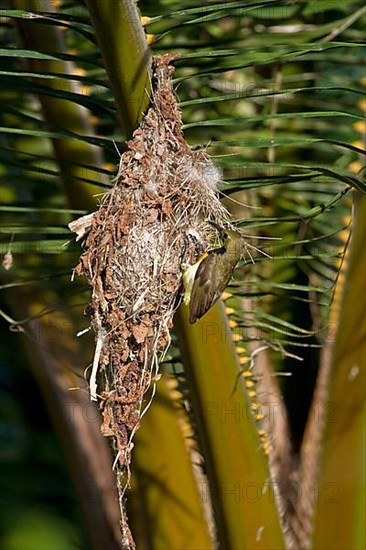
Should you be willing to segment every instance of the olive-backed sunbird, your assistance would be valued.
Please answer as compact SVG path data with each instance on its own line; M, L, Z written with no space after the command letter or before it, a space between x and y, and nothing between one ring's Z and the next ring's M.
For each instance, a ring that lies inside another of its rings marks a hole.
M221 246L211 249L204 253L196 263L191 266L185 266L183 273L183 282L185 291L183 300L185 304L189 306L190 313L189 317L189 321L192 325L199 319L218 301L229 282L235 267L242 255L243 251L243 238L238 232L224 228L222 231L222 242Z

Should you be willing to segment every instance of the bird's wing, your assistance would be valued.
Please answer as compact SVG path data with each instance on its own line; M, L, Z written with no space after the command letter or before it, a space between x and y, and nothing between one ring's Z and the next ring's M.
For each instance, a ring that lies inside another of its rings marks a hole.
M214 273L217 259L215 253L210 253L200 264L197 270L190 299L190 316L189 320L192 325L194 323L203 316L220 297L221 293L217 291L216 285L212 285L212 278L218 275ZM213 287L216 290L213 292Z

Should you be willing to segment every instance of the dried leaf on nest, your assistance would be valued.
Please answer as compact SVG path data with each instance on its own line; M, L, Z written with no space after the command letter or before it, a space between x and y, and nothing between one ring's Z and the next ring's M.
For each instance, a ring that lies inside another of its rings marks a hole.
M81 217L69 223L69 229L77 234L76 241L80 240L87 234L90 229L92 223L92 219L95 213L91 213Z
M140 126L127 144L127 150L121 157L115 185L104 197L98 210L89 219L91 225L77 272L86 276L92 289L91 299L88 309L97 338L97 353L94 364L104 376L103 388L99 395L103 417L102 433L107 436L113 436L120 467L128 469L133 436L139 424L144 396L157 372L159 355L165 351L170 341L169 333L174 313L181 300L182 264L195 262L207 247L216 229L208 221L227 222L227 212L219 202L216 186L220 178L220 173L206 153L192 151L183 138L181 118L172 89L171 77L175 56L165 55L153 58L153 96L150 108ZM96 387L93 383L92 398L96 398Z

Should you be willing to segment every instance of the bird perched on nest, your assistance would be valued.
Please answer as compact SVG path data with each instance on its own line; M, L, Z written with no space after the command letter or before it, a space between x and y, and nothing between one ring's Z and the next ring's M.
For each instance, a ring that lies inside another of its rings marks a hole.
M229 282L236 265L242 256L243 250L243 238L241 234L233 230L222 228L213 223L220 233L221 241L220 246L211 249L205 252L194 265L183 265L183 277L184 293L183 302L188 305L190 310L189 321L192 324L202 317L220 298L222 294Z

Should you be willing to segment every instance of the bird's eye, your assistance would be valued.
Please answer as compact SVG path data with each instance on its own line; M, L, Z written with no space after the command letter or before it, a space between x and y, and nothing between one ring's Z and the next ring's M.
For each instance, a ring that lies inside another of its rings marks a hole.
M228 238L228 235L225 231L223 234L223 238L226 239Z

